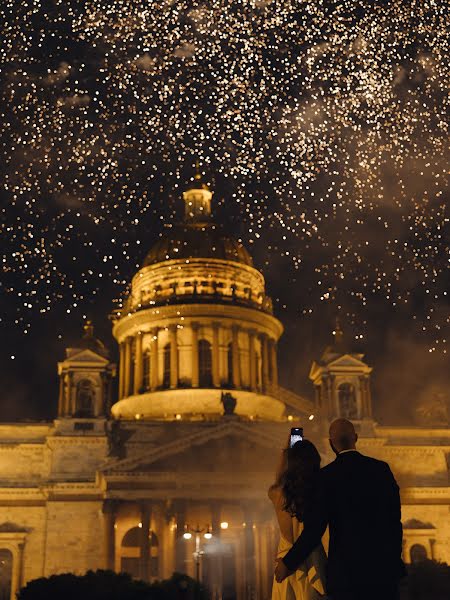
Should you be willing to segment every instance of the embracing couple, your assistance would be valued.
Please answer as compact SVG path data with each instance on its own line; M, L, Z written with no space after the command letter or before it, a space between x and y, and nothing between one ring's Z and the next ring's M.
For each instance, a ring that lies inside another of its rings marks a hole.
M352 423L345 419L338 419L331 424L329 434L330 445L337 457L335 461L320 470L320 456L315 446L308 440L299 441L291 448L284 449L275 484L268 490L275 508L281 534L271 600L398 600L398 582L404 571L401 555L402 549L402 532L399 488L387 463L360 454L356 449L357 435ZM321 541L328 527L329 533L328 558Z

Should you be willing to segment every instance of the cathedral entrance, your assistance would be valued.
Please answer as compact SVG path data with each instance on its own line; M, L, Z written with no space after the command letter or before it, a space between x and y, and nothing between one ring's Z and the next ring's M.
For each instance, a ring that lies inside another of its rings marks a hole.
M149 533L149 556L147 561L143 561L142 550L142 529L139 527L132 527L125 535L122 541L121 548L120 570L127 573L136 579L142 579L146 581L151 581L159 576L159 543L157 535L151 531Z
M12 573L12 566L13 558L12 554L9 550L5 549L0 549L0 600L10 600L11 593Z

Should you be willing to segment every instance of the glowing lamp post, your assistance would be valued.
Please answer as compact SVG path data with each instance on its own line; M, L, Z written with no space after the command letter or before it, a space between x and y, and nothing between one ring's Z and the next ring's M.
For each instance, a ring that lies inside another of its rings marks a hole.
M204 550L201 549L201 534L203 533L204 539L209 540L213 537L209 525L205 528L200 528L198 524L196 528L191 528L186 524L185 531L182 537L186 540L191 540L194 533L195 537L195 550L193 553L193 555L196 567L196 579L199 584L200 582L200 572L201 560L204 554Z

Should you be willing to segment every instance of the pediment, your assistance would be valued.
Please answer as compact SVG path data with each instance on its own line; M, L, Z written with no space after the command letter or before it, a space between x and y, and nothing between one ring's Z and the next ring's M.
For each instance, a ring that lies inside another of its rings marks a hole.
M330 369L334 369L342 367L348 368L363 369L367 370L368 366L362 359L363 355L359 354L345 354L327 363L327 367Z
M105 476L135 473L167 472L171 473L182 472L207 472L224 473L256 471L264 472L275 468L275 464L279 458L280 449L286 441L238 421L218 424L200 432L188 435L129 458L105 465L102 470Z
M75 363L95 363L100 366L104 366L109 364L109 360L103 356L89 349L69 349L69 355L64 362Z

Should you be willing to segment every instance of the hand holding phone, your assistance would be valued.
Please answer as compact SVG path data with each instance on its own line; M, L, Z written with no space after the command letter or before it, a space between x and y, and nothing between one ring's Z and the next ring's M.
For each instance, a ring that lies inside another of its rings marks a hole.
M291 430L289 446L291 449L294 445L294 444L300 441L303 441L303 428L291 428Z

